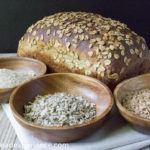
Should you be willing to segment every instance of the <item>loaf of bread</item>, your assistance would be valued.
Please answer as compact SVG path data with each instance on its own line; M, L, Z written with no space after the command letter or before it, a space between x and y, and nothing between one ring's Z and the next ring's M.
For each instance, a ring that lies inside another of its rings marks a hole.
M18 49L18 56L30 57L38 59L44 62L52 72L69 72L82 74L90 76L98 79L102 81L112 88L120 81L130 77L148 72L150 69L150 53L145 41L143 37L138 36L135 32L132 31L124 24L109 18L102 17L101 15L91 13L81 12L62 12L44 18L28 28L26 32L19 42Z

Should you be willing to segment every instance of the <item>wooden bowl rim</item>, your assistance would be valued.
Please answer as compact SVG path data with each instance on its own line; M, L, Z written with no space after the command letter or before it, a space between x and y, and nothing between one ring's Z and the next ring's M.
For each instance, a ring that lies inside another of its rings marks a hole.
M125 80L119 83L116 87L113 93L114 95L114 97L117 107L119 110L120 111L124 113L130 117L135 118L140 121L144 121L150 123L150 119L142 117L141 116L130 111L123 106L118 98L118 94L117 94L119 90L122 86L122 85L126 84L132 80L137 78L138 80L139 77L143 77L142 78L146 76L150 76L150 73L146 73L146 74L139 75Z
M92 124L100 120L108 114L112 108L114 103L113 95L110 89L102 82L94 78L87 76L74 73L50 73L52 74L47 74L33 79L17 87L12 93L10 97L9 103L10 105L10 107L13 113L18 120L22 122L28 126L30 126L36 128L50 130L48 129L55 130L64 130L78 128L87 126ZM13 100L16 93L21 87L30 82L34 80L36 80L40 78L43 78L47 76L54 76L57 75L68 75L79 76L87 79L100 85L101 86L103 86L108 92L110 96L110 101L109 105L106 109L102 114L101 113L97 119L97 117L88 122L77 125L66 127L54 127L44 126L32 123L24 119L23 116L20 115L15 109L13 105Z
M19 60L23 60L33 62L39 63L42 67L43 68L39 76L44 75L46 73L47 69L46 65L41 61L36 59L26 57L22 57L18 56L20 57L16 56L9 56L7 57L1 57L0 60L13 60L14 59ZM10 91L15 88L19 86L13 86L15 87L7 88L0 88L0 93L6 92ZM29 79L28 81L30 81Z

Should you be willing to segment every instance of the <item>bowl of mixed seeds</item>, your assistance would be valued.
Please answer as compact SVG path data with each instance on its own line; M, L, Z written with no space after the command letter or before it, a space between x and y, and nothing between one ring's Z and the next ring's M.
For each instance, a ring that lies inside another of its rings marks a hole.
M6 57L4 58L0 58L0 103L8 102L9 101L9 97L13 90L19 85L23 83L32 79L33 78L37 77L46 73L46 65L40 61L34 59L23 57Z
M137 130L143 132L147 134L150 134L150 74L143 74L145 75L140 75L136 77L131 78L122 82L115 88L114 93L116 104L122 116Z
M21 85L14 90L10 98L10 106L14 116L19 123L25 128L33 135L39 138L47 141L58 142L68 142L78 140L91 134L95 131L100 128L105 119L109 116L109 113L113 105L113 97L111 92L107 86L101 82L96 79L82 75L70 73L55 73L51 74L48 74L32 80Z

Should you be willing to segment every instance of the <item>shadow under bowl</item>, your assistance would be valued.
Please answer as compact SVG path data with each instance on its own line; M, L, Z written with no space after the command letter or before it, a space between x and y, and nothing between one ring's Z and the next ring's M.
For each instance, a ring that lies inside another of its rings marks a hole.
M38 138L48 141L55 142L69 142L73 141L78 140L91 134L99 128L100 128L103 122L108 116L109 113L113 105L113 97L111 92L107 86L101 82L93 78L77 74L69 73L53 73L55 74L50 74L34 79L33 80L22 85L15 89L10 98L10 106L14 116L20 125L27 129L30 133ZM71 94L74 96L81 96L87 100L96 104L96 117L92 120L88 122L78 125L66 127L47 127L32 123L28 121L23 118L24 109L24 105L28 104L29 101L33 102L35 97L39 94L42 95L49 94L53 94L57 92L62 92L66 93Z
M145 74L134 77L126 80L117 85L114 91L114 95L116 103L117 106L119 111L125 120L130 123L132 127L138 131L139 131L146 134L150 134L150 119L144 118L138 115L133 113L133 112L127 110L122 104L122 100L125 96L131 92L139 90L149 88L150 90L150 74L148 73L149 74Z

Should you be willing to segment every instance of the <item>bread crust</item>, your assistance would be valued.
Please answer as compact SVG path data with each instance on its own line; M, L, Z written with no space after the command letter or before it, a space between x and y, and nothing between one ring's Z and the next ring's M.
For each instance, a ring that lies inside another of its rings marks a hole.
M35 58L40 60L44 62L52 72L71 72L75 73L84 74L98 79L102 81L112 88L119 82L130 77L137 76L135 75L146 73L150 70L150 53L148 48L144 39L132 31L124 24L109 18L105 18L97 14L81 12L61 12L48 17L46 17L36 23L30 27L24 35L19 42L17 55L20 56Z

